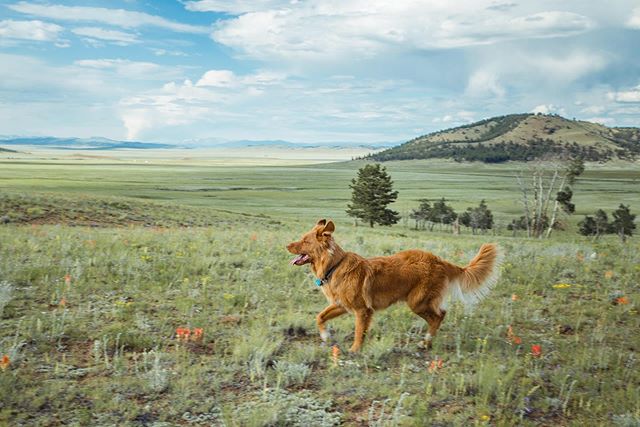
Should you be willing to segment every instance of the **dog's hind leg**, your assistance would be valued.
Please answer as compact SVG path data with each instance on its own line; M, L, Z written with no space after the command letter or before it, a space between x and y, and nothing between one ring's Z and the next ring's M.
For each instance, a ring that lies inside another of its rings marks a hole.
M425 337L426 344L428 349L431 349L432 345L432 341L434 337L435 337L446 314L446 310L439 309L439 313L431 309L421 313L416 313L421 317L426 320L429 326L429 330Z
M336 304L331 304L318 314L316 318L318 330L323 341L326 342L330 338L330 334L326 329L325 323L329 320L339 316L343 314L347 311L344 307Z
M373 316L373 310L367 308L355 312L356 319L354 343L350 349L350 352L355 352L359 351L370 326Z

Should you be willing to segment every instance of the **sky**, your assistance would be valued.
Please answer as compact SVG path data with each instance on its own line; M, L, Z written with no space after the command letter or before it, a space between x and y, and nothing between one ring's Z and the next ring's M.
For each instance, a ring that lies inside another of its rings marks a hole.
M297 142L402 142L423 134L498 115L527 112L553 113L614 126L640 126L640 1L460 0L209 0L12 1L0 0L0 135L80 137L99 136L115 139L166 142L280 139Z

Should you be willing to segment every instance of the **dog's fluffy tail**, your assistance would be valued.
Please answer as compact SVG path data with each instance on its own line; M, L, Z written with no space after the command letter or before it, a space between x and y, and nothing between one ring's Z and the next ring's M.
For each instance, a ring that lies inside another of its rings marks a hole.
M496 283L499 277L502 258L499 248L494 244L483 244L476 256L472 259L468 265L459 269L455 277L450 278L449 290L454 297L462 302L466 306L472 306L485 297Z

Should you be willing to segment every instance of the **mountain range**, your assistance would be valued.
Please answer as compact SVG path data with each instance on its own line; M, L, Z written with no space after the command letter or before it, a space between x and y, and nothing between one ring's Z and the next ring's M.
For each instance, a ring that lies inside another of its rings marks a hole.
M396 144L387 142L373 143L333 142L307 143L298 143L281 140L245 140L229 141L216 138L189 140L176 144L157 143L153 142L123 141L109 139L100 137L80 138L38 137L7 136L0 136L0 151L15 151L7 149L2 149L1 146L47 147L51 149L72 150L105 150L128 149L199 149L203 148L220 149L265 148L301 149L322 148L338 149L351 148L363 148L373 150L378 150L391 147Z

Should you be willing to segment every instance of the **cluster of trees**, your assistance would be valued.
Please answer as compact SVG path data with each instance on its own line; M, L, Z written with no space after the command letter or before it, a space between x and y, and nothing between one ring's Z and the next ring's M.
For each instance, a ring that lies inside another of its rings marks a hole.
M528 237L548 237L553 229L562 228L562 224L558 219L560 213L571 214L575 212L575 206L572 201L573 189L576 178L584 172L584 162L580 159L571 161L563 167L547 168L534 168L530 176L525 177L521 175L517 177L522 193L522 202L524 214L506 226L510 230L526 230ZM393 189L393 182L385 168L379 164L368 164L359 170L357 176L351 181L352 198L347 210L347 214L363 221L372 227L376 224L383 225L393 225L401 219L399 213L388 208L388 205L397 199L399 193ZM444 197L434 201L423 199L419 201L419 206L410 213L409 217L415 221L415 228L433 230L437 223L441 229L447 226L458 232L460 225L470 228L473 234L480 232L484 233L494 227L494 218L484 199L477 207L469 207L462 214L457 214ZM597 237L607 233L617 233L623 241L632 234L636 227L634 221L636 216L630 213L629 207L622 204L613 214L614 220L610 224L606 212L599 210L594 217L587 216L579 224L579 232L584 235Z
M596 239L605 234L617 234L624 243L627 236L632 236L636 226L634 222L636 215L631 213L629 206L625 206L624 204L620 204L617 210L612 213L613 221L609 222L608 214L604 210L600 209L595 212L594 216L587 215L583 220L578 223L579 229L579 233L585 236L591 236Z
M460 215L455 212L452 206L448 205L444 197L431 203L428 199L422 199L418 208L413 210L409 217L415 220L415 228L433 230L436 224L439 224L441 229L444 226L452 226L454 230L458 229L460 225L470 228L475 235L480 230L483 234L488 230L493 228L494 222L493 215L483 199L477 207L470 207Z

